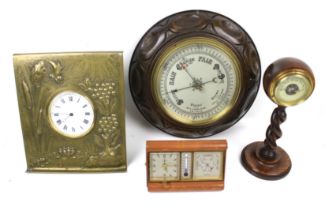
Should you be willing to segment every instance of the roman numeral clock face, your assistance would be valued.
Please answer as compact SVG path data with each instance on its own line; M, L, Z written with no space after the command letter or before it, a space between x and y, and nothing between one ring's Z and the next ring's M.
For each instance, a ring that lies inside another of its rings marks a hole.
M76 92L70 91L65 91L56 95L52 100L49 107L49 119L51 127L57 132L64 136L72 138L76 138L81 137L85 135L90 132L94 124L94 111L92 102L86 97Z

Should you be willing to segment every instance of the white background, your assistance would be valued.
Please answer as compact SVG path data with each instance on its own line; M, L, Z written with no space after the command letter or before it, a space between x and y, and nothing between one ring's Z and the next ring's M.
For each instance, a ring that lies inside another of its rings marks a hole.
M325 179L324 98L324 85L325 13L322 1L234 1L228 0L162 1L118 0L113 1L103 0L76 1L60 0L51 1L21 0L1 0L0 5L0 92L1 96L0 111L0 209L120 209L239 209L314 209L325 209L324 193ZM211 139L227 139L229 146L227 157L225 190L220 192L172 193L148 193L146 188L145 165L145 140L150 139L177 139L158 130L145 121L136 108L130 95L128 80L128 69L131 56L136 45L146 30L159 20L173 13L190 9L204 9L224 14L239 23L252 37L259 51L263 72L270 63L283 56L294 56L302 59L312 67L316 78L316 88L311 98L303 104L287 109L288 119L281 127L284 135L277 143L290 154L293 165L291 172L287 177L279 181L266 181L255 178L244 170L239 161L240 152L244 146L253 141L264 139L270 116L275 106L266 96L261 86L255 102L250 110L240 122L226 131L211 137ZM108 51L119 50L124 51L127 144L128 158L128 172L109 174L60 174L26 173L25 157L17 103L12 58L12 53L87 51Z

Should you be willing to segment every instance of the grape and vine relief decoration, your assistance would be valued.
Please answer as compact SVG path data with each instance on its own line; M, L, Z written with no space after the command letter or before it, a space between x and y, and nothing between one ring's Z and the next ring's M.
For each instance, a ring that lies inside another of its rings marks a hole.
M92 170L106 171L125 170L126 167L124 123L123 119L124 111L119 108L122 104L120 93L120 89L122 84L120 84L122 63L122 58L120 53L112 53L86 54L82 53L77 55L67 56L42 54L38 55L33 54L14 57L15 73L18 99L24 138L28 170L71 170L75 171L83 170L87 171ZM84 136L74 139L64 136L52 129L49 119L49 113L48 106L55 95L67 90L71 91L75 91L85 96L91 100L93 105L95 116L94 127Z

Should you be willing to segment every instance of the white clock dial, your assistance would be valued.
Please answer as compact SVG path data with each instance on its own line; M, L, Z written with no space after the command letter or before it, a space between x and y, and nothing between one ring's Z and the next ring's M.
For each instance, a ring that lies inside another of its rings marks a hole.
M235 57L222 48L213 44L205 43L198 44L196 43L186 43L179 46L161 61L158 69L156 90L156 94L163 107L171 117L181 122L193 125L197 125L209 123L218 119L227 113L234 104L237 99L240 85L239 70Z
M74 138L82 137L83 136L90 132L94 124L94 110L92 102L86 97L76 92L70 91L65 91L56 95L52 100L48 109L49 115L50 124L54 130L63 135L67 137Z
M194 155L194 164L193 175L193 179L198 180L221 180L223 175L222 173L223 161L223 153L221 152L195 152Z
M159 153L150 153L150 180L153 181L167 181L178 180L179 178L179 171L180 153L176 152L163 152Z

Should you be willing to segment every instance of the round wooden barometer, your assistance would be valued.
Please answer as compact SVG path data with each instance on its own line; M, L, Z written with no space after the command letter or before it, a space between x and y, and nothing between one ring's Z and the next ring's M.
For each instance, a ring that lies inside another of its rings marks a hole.
M209 136L229 128L241 119L251 106L258 92L261 72L259 56L253 41L241 26L225 16L213 12L198 10L192 10L171 15L159 21L146 32L139 42L135 50L131 61L129 74L130 88L134 101L140 111L147 120L156 127L165 132L179 137L194 138Z

